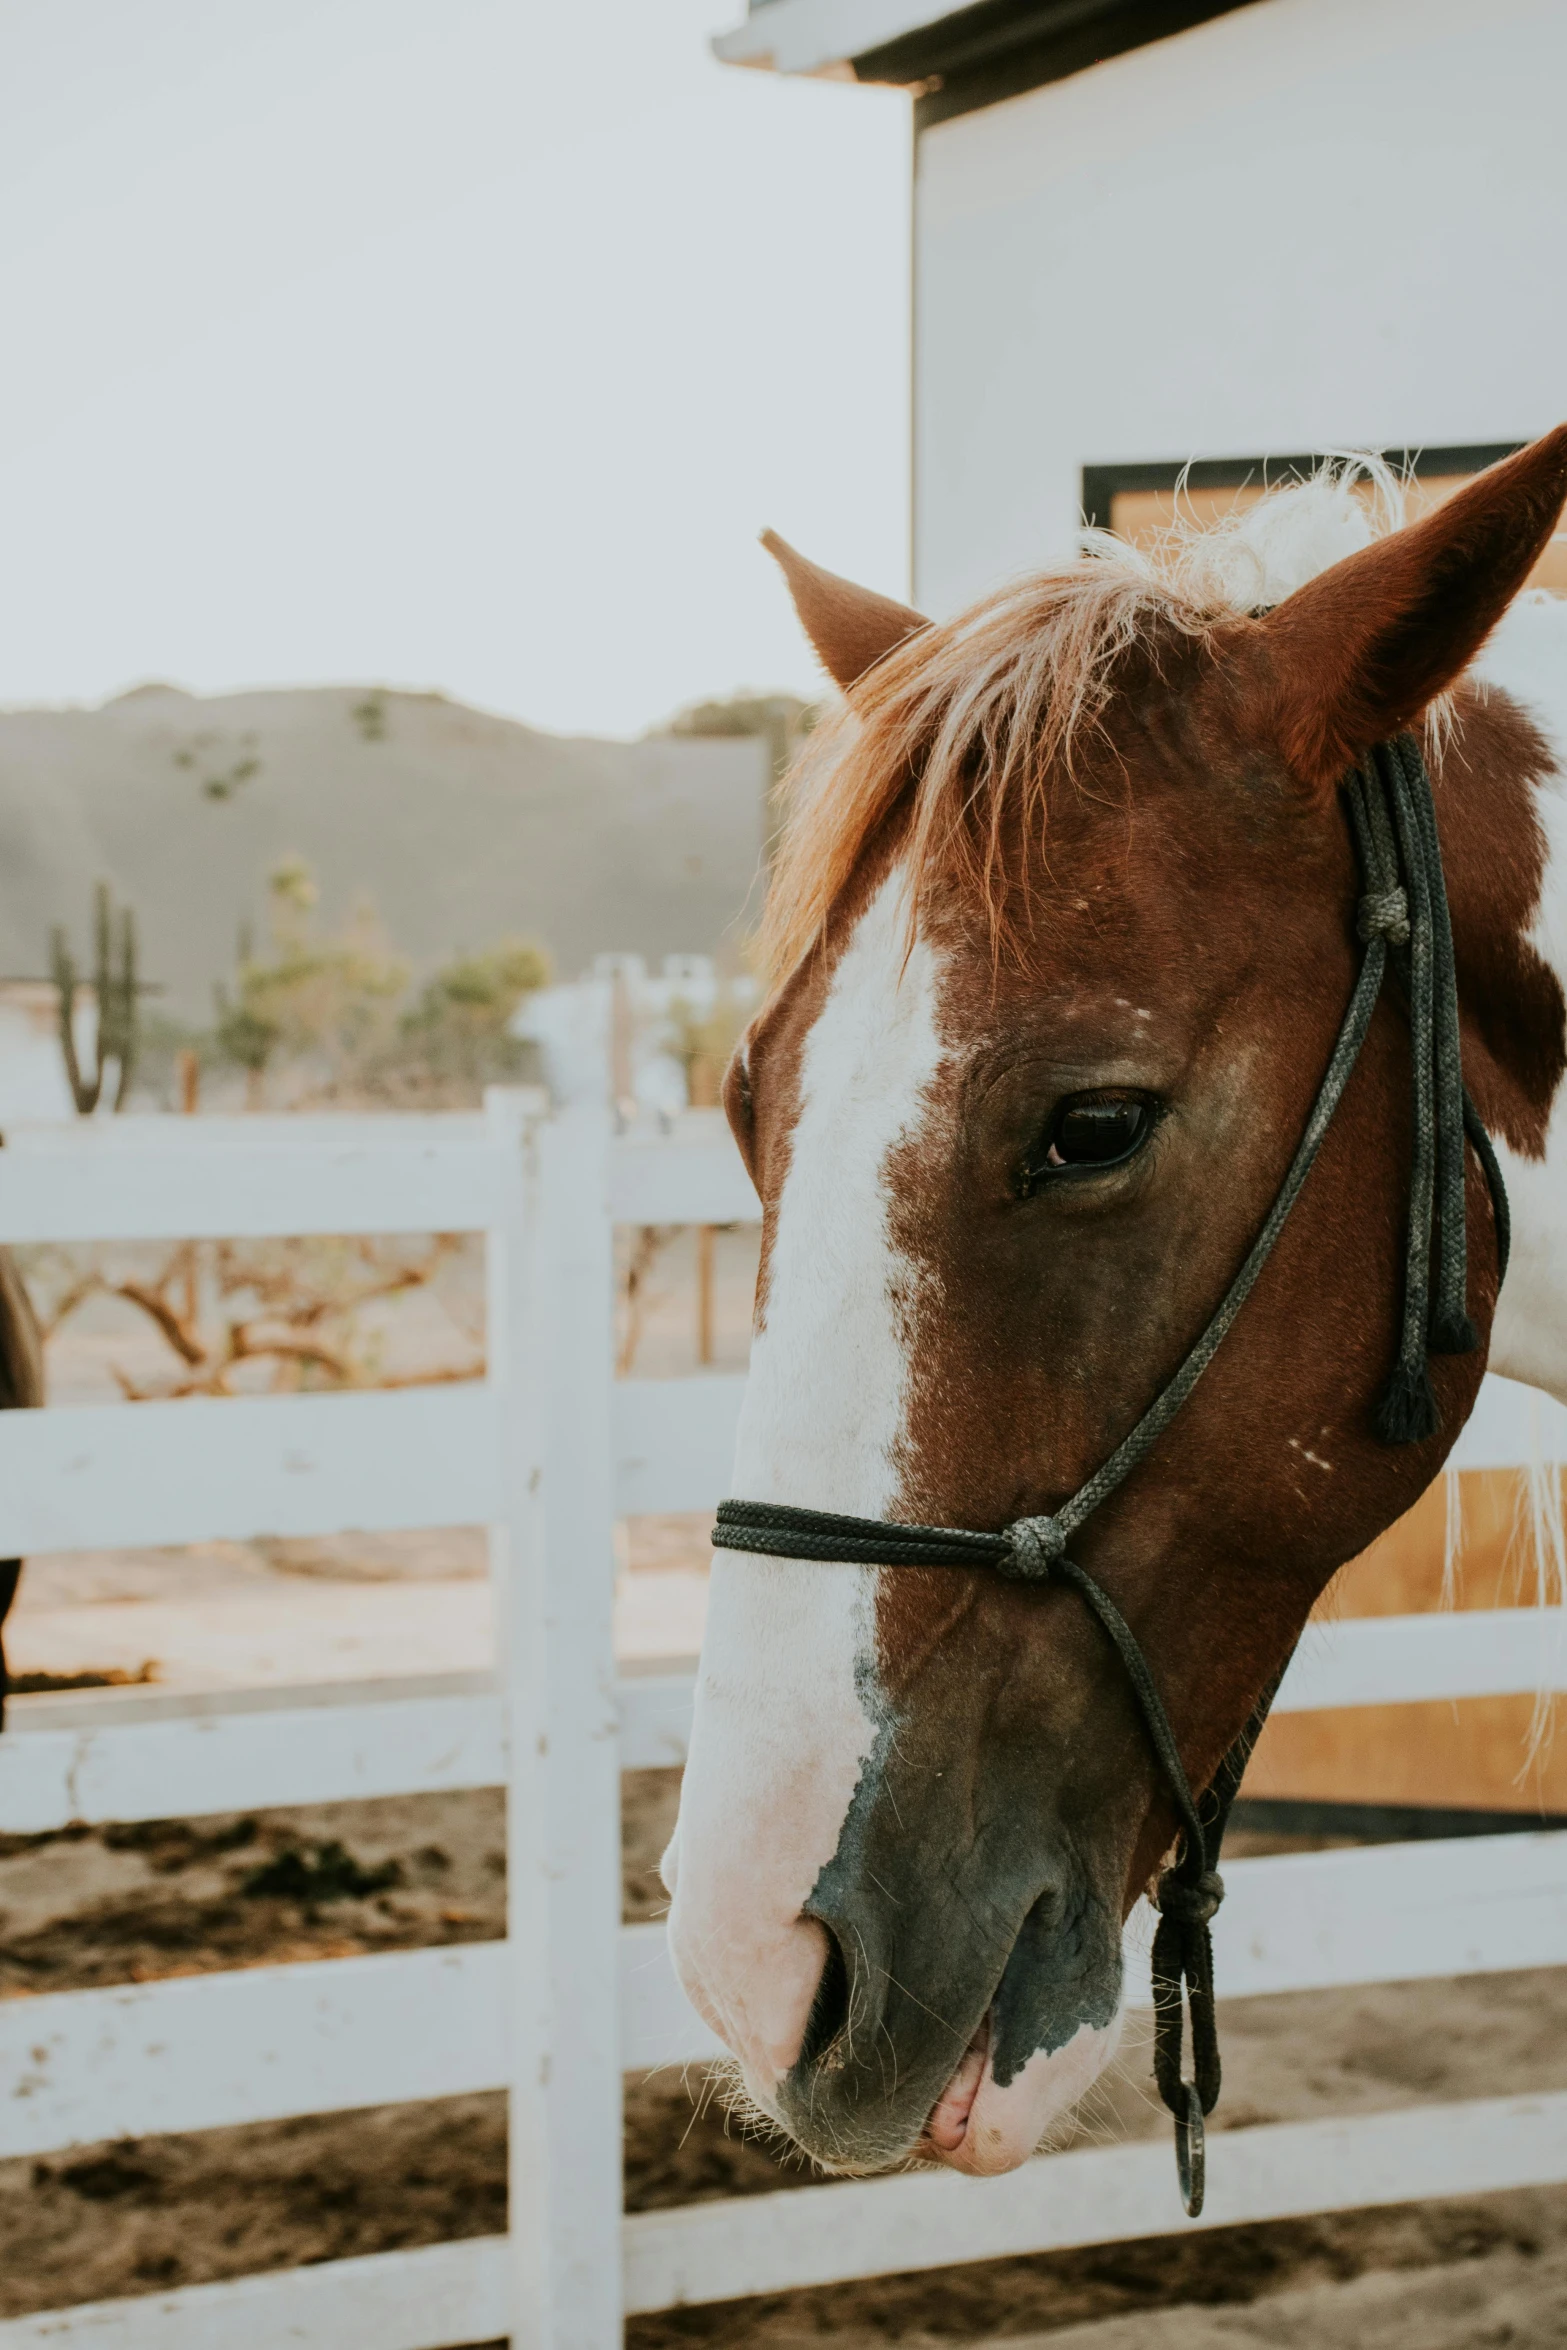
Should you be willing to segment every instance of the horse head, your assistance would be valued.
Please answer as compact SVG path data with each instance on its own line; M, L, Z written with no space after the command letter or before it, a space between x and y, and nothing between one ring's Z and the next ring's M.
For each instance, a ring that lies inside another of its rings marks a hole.
M1057 1508L1123 1439L1206 1325L1280 1190L1356 982L1358 869L1339 786L1373 744L1425 724L1453 887L1466 1070L1486 1119L1536 1152L1561 1065L1562 990L1525 939L1541 858L1510 776L1547 759L1526 720L1464 686L1464 671L1529 574L1567 491L1567 427L1476 480L1419 524L1375 536L1342 478L1303 486L1159 564L1107 545L1070 569L1022 582L945 626L830 577L777 543L805 625L846 699L806 754L767 909L776 981L729 1071L727 1111L764 1205L763 1256L734 1490L759 1501L986 1531ZM745 1557L718 1551L679 1826L667 1860L674 1959L690 1996L737 2055L748 2097L820 2162L860 2170L921 2153L979 2173L1020 2163L1106 2064L1119 2033L1123 1924L1178 1828L1121 1662L1072 1593L976 1571ZM1206 1787L1335 1571L1415 1501L1473 1405L1497 1298L1496 1245L1480 1167L1468 1166L1470 1351L1432 1361L1440 1432L1408 1446L1380 1442L1373 1417L1398 1342L1410 1178L1410 1032L1401 998L1385 989L1341 1105L1277 1249L1191 1400L1074 1543L1074 1557L1111 1593L1149 1660L1193 1788Z

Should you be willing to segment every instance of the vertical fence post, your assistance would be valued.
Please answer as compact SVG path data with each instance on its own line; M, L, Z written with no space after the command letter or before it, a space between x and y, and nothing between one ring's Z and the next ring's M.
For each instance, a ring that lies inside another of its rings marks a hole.
M529 2350L618 2350L621 2342L621 2073L618 2012L619 1758L612 1627L615 1498L612 1417L613 1232L609 1219L608 991L582 989L581 1084L523 1136L525 1235L501 1308L508 1332L506 1599L504 1639L512 1757L508 1804L508 1927L514 1967L511 2216L516 2306L513 2341Z
M497 1669L505 1701L507 1763L506 1818L510 2062L509 2143L510 2336L515 2345L546 2350L552 2338L549 2172L543 2091L549 2076L551 2025L547 1931L546 1781L541 1729L546 1703L546 1662L543 1635L542 1390L535 1375L541 1263L536 1241L539 1212L539 1131L549 1106L543 1091L491 1087L485 1094L486 1122L509 1167L501 1219L487 1230L486 1371L496 1405L501 1515L489 1532Z

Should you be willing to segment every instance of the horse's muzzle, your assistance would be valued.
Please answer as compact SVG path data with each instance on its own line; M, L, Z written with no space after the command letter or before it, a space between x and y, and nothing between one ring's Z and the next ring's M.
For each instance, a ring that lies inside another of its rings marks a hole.
M860 1867L842 1849L813 1895L808 1911L827 1934L827 1955L798 2057L770 2100L778 2118L810 2156L833 2169L877 2169L918 2154L973 2170L1003 2170L1028 2157L1046 2130L1082 2095L1113 2050L1118 2035L1121 1980L1119 1901L1102 1897L1067 1846L1033 1857L1029 1883L999 1881L990 1861L958 1853L944 1870L925 1867L902 1888L889 1876L886 1852L862 1855Z

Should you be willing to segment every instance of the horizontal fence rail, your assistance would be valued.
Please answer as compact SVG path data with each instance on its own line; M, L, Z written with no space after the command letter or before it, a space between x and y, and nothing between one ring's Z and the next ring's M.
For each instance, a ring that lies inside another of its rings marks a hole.
M1567 2181L1567 2094L1431 2104L1358 2117L1215 2130L1205 2211L1197 2223L1182 2222L1166 2142L1043 2156L1003 2179L972 2180L951 2172L910 2175L706 2203L632 2216L621 2226L628 2314L970 2262L1162 2235L1178 2225L1216 2228ZM510 2332L509 2249L504 2238L477 2238L0 2321L0 2350L213 2350L431 2350L452 2350Z
M182 1697L138 1690L88 1699L36 1697L12 1701L11 1729L0 1743L0 1833L38 1833L80 1822L128 1821L500 1785L507 1774L503 1700L486 1675L449 1675ZM1517 1694L1567 1687L1567 1619L1561 1610L1518 1609L1358 1620L1313 1627L1274 1704L1280 1713ZM685 1760L693 1701L693 1669L672 1665L668 1670L624 1676L618 1684L621 1765L628 1769L678 1767Z
M501 1403L493 1386L476 1381L389 1392L164 1400L0 1413L0 1557L87 1548L190 1544L206 1540L387 1530L488 1522L499 1513L503 1487ZM727 1483L744 1380L731 1374L617 1382L613 1400L618 1514L707 1508Z
M179 2132L498 2089L510 2078L505 1942L500 1941L268 1967L0 2001L0 2158L42 2154L131 2132ZM1226 1871L1227 1901L1214 1937L1220 1997L1251 1997L1567 1963L1567 1835L1536 1833L1233 1862ZM705 2063L725 2052L679 1990L661 1923L619 1930L618 1995L622 2063L632 2072ZM1129 2004L1146 2009L1152 1915L1140 1905L1126 1933Z
M1431 1979L1567 1963L1567 1833L1537 1831L1486 1838L1464 1838L1236 1860L1225 1865L1226 1904L1214 1924L1216 1983L1223 1999L1334 1989L1365 1983ZM1150 2006L1147 1959L1155 1920L1142 1904L1127 1927L1128 1996L1135 2006Z
M119 1546L181 1545L209 1540L395 1529L481 1522L495 1515L499 1489L494 1392L477 1382L397 1391L88 1405L0 1413L0 1556Z
M1167 2141L1043 2157L1000 2179L971 2179L952 2172L911 2175L708 2203L630 2217L624 2227L627 2314L840 2282L866 2274L897 2273L1163 2234L1196 2224L1204 2229L1567 2180L1567 2094L1431 2105L1376 2115L1218 2130L1210 2134L1207 2198L1200 2222L1183 2220Z
M488 1673L460 1673L428 1677L184 1694L131 1690L87 1698L37 1696L11 1700L8 1731L0 1741L0 1833L40 1834L72 1825L187 1817L499 1786L509 1776L504 1701ZM618 1683L621 1765L628 1769L675 1767L684 1761L692 1708L692 1673L686 1668L627 1676Z
M90 1697L13 1698L0 1748L0 1833L32 1835L83 1823L134 1822L501 1786L508 1776L503 1701L490 1675L476 1673L263 1690L175 1693L135 1690Z
M516 1183L515 1161L480 1118L391 1121L398 1131L382 1136L374 1119L304 1121L306 1132L294 1132L292 1121L235 1119L103 1121L86 1128L16 1130L0 1155L0 1242L152 1240L467 1230L497 1225L507 1212Z
M668 1137L634 1135L620 1139L611 1149L609 1213L613 1222L625 1224L742 1223L759 1221L761 1205L720 1111L686 1113Z
M504 1943L491 1942L188 1975L157 1982L0 2000L0 2159L127 2135L192 2131L497 2089L508 2081Z
M12 1130L0 1162L0 1243L249 1237L477 1230L500 1224L512 1204L516 1161L484 1117L443 1114L427 1117L131 1119ZM695 1112L666 1137L626 1138L611 1146L609 1203L612 1220L623 1223L720 1224L757 1221L760 1203L720 1116Z
M1311 1624L1274 1700L1273 1712L1285 1713L1567 1690L1567 1609L1511 1608L1496 1610L1365 1618Z
M510 2248L505 2237L479 2237L90 2304L0 2322L0 2350L471 2350L474 2344L509 2338L513 2300Z

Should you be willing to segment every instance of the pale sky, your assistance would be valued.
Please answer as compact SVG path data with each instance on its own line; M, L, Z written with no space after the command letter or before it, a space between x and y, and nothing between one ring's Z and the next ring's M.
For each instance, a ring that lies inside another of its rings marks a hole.
M0 0L0 703L95 700L152 677L200 690L345 680L434 687L556 730L634 733L688 699L745 685L813 688L816 676L755 531L770 523L819 559L898 596L907 594L908 106L901 94L719 68L706 47L744 0Z

